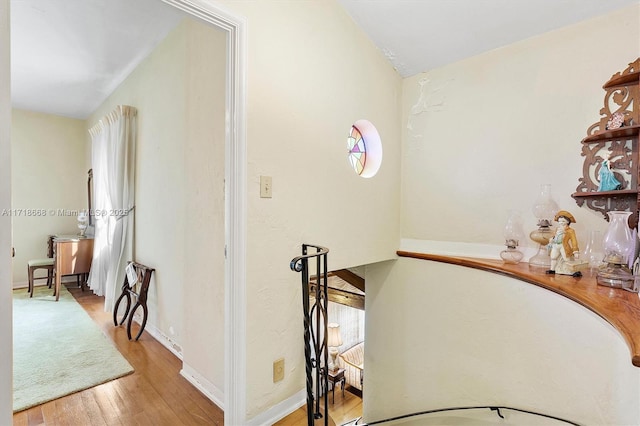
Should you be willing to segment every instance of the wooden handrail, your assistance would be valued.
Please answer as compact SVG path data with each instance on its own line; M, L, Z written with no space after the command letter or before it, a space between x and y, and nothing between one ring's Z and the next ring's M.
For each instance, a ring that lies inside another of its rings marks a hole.
M588 270L583 271L583 277L577 278L565 275L548 275L538 269L529 269L528 263L508 264L498 260L456 257L401 251L397 251L398 256L446 263L473 268L506 276L535 285L554 292L571 300L594 312L614 327L624 338L630 350L632 364L640 368L640 298L638 294L621 289L616 289L597 285L595 275Z

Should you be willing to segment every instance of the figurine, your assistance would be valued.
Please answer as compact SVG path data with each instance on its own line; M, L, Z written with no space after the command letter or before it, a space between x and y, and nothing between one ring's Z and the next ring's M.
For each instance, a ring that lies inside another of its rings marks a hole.
M621 184L615 177L610 167L610 157L606 156L608 157L603 159L599 172L599 176L600 180L599 184L598 191L609 191L616 190L621 188Z
M550 269L546 272L549 274L556 274L570 275L574 277L581 277L582 273L578 269L584 262L578 260L579 256L579 249L577 240L574 229L570 228L570 224L576 222L572 214L563 210L559 210L554 219L559 225L554 236L550 240L547 246L551 260Z

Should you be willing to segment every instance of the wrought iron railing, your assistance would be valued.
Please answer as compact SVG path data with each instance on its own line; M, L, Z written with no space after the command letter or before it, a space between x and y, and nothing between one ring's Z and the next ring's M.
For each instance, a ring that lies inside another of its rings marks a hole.
M316 419L324 418L324 425L328 426L328 383L327 370L328 362L327 329L328 320L327 315L327 282L328 278L327 261L328 248L307 244L302 244L302 255L294 258L290 263L291 269L296 272L301 272L302 290L302 300L304 320L304 333L307 406L307 416L308 426L313 426ZM315 277L317 277L317 284L313 295L314 300L312 305L310 301L309 282L309 260L315 260ZM320 403L321 394L324 400L323 408Z
M393 417L388 419L365 422L361 417L345 424L342 426L371 426L375 425L392 426L418 426L440 424L456 424L460 425L483 424L542 424L546 426L566 424L579 426L579 424L566 419L551 415L528 410L505 406L468 406L464 407L455 407L429 410ZM486 415L490 412L484 410L489 410L497 416L495 421ZM445 414L451 415L456 417L436 417ZM463 412L474 412L465 417Z

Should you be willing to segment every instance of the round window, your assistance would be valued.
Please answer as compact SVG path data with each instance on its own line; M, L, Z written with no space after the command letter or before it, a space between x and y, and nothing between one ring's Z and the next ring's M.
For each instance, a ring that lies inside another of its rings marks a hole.
M380 137L374 125L367 120L362 119L355 122L351 129L350 135L347 140L348 150L348 158L352 167L357 174L365 178L369 178L375 176L381 166L382 158L382 146Z

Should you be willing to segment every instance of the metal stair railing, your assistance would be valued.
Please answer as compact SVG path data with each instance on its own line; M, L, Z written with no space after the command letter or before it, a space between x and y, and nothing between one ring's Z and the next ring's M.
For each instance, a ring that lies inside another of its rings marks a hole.
M290 269L296 272L301 272L302 292L302 298L304 321L305 366L306 376L307 410L307 418L308 426L313 426L316 419L324 418L324 425L328 426L328 392L324 391L328 388L327 368L328 364L327 329L328 320L327 315L327 285L328 279L327 260L328 248L309 244L302 244L302 255L291 260ZM315 260L317 283L314 294L314 303L310 304L309 277L309 260ZM324 403L324 412L321 412L320 395L323 395ZM315 385L315 394L313 390Z

